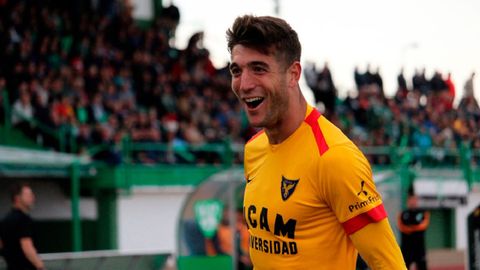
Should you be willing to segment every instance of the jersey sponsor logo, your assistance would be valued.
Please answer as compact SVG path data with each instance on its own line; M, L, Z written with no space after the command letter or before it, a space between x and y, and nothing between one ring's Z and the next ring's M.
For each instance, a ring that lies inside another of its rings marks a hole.
M357 196L365 198L365 197L367 198L360 201L357 201L352 204L349 205L348 208L350 212L356 211L361 209L380 200L380 195L370 196L369 193L364 189L365 183L366 182L362 180L360 184L360 190L357 194Z
M366 196L368 196L368 192L364 190L365 181L362 180L361 183L361 188L359 192L358 191L357 196L360 196L362 194Z
M286 201L293 193L299 181L299 179L293 180L285 178L282 174L281 189L281 194L283 201Z
M244 208L244 211L246 214L247 227L256 229L257 228L264 231L271 232L268 217L268 208L262 207L258 216L257 215L257 209L255 205L248 206L246 212ZM275 216L274 228L273 234L276 236L283 236L291 239L295 239L295 232L297 220L293 219L289 219L285 221L282 215L277 213Z
M273 233L273 238L275 239L269 239L261 238L255 235L255 231L251 231L250 240L250 248L264 253L288 255L296 255L298 252L297 244L295 240L295 232L297 220L291 219L286 220L282 215L276 213L275 217L275 221L273 224L273 232L270 228L272 224L269 223L268 216L268 209L263 206L257 216L257 208L254 204L249 206L245 206L244 213L246 213L246 219L248 228L261 230ZM285 237L289 240L287 241L280 240L280 237Z
M254 236L250 236L250 245L251 249L254 249L266 253L275 254L290 255L294 255L298 253L297 243L294 241L289 241L269 240Z

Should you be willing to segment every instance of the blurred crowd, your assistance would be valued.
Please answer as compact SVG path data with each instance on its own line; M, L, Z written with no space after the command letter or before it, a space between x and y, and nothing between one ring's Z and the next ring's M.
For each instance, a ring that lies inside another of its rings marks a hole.
M12 109L12 125L48 147L57 148L56 139L39 128L33 128L29 120L34 119L42 126L55 130L63 128L68 141L75 140L76 149L65 149L71 152L83 151L95 145L119 143L126 135L134 142L160 142L172 145L198 145L221 141L228 136L232 142L243 143L251 132L242 116L238 102L230 90L228 68L216 69L210 60L208 50L202 47L203 33L199 32L192 36L186 48L180 49L170 46L180 19L180 11L174 6L165 7L151 25L142 28L132 19L132 9L128 2L114 1L98 1L103 4L95 7L81 1L66 2L60 1L1 1L0 38L0 84L5 86ZM142 163L165 162L173 163L177 161L175 155L158 156L144 151L135 157ZM109 155L114 163L118 159L114 155ZM83 6L71 8L72 3Z
M2 0L0 6L0 100L0 123L5 122L5 109L7 103L11 109L11 124L35 141L49 148L58 150L58 138L47 130L64 130L63 139L69 142L64 150L70 152L83 153L97 145L119 145L124 138L143 143L162 143L170 147L200 146L210 143L219 143L228 138L230 143L242 145L256 132L248 124L240 105L230 88L230 77L227 66L218 69L212 64L208 50L202 46L203 32L192 35L185 49L172 46L181 13L174 5L164 7L153 22L147 25L136 24L132 16L132 8L128 1L64 1L56 0L34 1L14 1ZM418 71L409 84L401 71L398 77L398 88L394 97L385 97L380 71L367 67L365 73L356 68L353 74L357 89L344 99L339 98L328 64L318 69L314 64L305 66L305 77L320 109L360 146L406 145L426 149L433 147L456 150L460 143L467 143L473 148L480 149L480 110L474 95L473 82L474 72L466 83L458 107L453 104L456 92L451 76L437 71L428 79L425 70ZM154 151L139 151L134 158L137 163L183 163L182 156L170 152L159 154ZM112 164L120 162L121 155L113 150L97 153ZM221 163L219 156L202 154L196 157L197 162ZM390 162L388 156L376 156L372 162L382 164Z
M367 64L364 72L360 72L359 67L355 68L353 76L356 84L356 91L351 93L343 100L338 98L337 93L327 62L322 68L317 68L314 64L308 65L305 74L307 83L314 93L315 101L324 110L324 114L339 126L357 145L365 147L372 146L403 146L416 148L418 153L422 154L429 153L434 148L433 158L440 162L445 161L459 163L458 156L461 145L469 149L480 150L480 111L478 103L474 95L474 84L475 72L472 72L469 78L465 83L459 103L454 105L455 96L457 91L450 74L444 74L440 71L435 71L431 77L427 77L425 69L415 71L410 83L405 77L402 69L397 77L397 88L393 97L385 97L382 77L378 68L374 70ZM370 158L374 164L386 164L391 162L389 155L376 155Z

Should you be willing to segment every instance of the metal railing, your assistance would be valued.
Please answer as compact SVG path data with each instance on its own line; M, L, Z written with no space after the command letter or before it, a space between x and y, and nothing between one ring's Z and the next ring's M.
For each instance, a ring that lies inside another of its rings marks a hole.
M165 264L168 258L171 254L168 252L125 252L111 250L107 251L90 251L80 252L58 253L40 254L41 258L44 262L46 269L53 270L65 270L69 269L82 270L134 270L161 270L165 268ZM6 270L6 265L2 258L0 261L0 270Z

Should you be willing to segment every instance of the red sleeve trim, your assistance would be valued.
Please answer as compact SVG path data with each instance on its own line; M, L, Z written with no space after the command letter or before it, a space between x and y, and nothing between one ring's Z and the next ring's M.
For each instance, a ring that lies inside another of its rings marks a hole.
M347 234L348 235L352 234L361 229L367 225L371 223L379 222L380 221L387 217L387 214L382 203L374 208L366 212L352 218L343 223L343 225L344 229Z
M311 113L306 117L305 121L311 128L313 132L317 145L320 155L323 155L329 148L322 132L319 125L318 120L321 115L321 114L318 110L314 109L313 109Z
M262 130L261 130L251 137L247 142L248 143L252 141L259 136L265 132L263 128Z

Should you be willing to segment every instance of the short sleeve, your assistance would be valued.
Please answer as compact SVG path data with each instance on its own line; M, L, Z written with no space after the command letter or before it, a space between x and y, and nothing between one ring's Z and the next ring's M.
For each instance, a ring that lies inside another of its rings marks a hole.
M329 149L322 157L322 164L320 174L324 180L327 203L330 207L343 227L347 234L351 234L362 228L370 223L379 221L383 219L387 216L383 206L382 199L376 188L373 178L371 168L368 161L358 148L352 144L344 144Z
M33 222L31 218L25 215L21 217L21 222L19 222L18 227L18 233L19 238L32 237L33 235Z

